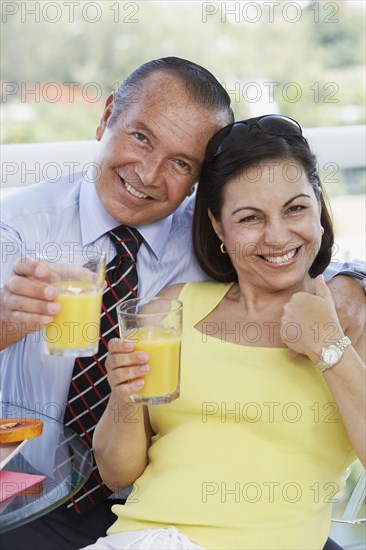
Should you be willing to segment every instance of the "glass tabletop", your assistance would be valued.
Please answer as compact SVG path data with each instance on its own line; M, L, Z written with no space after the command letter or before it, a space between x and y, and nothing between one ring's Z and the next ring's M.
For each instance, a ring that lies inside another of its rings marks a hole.
M4 500L0 504L0 532L4 532L29 522L45 514L63 504L81 488L90 475L93 464L93 460L91 450L81 438L73 431L54 419L39 412L30 410L20 406L1 402L1 418L35 418L43 420L43 434L26 442L19 451L3 468L8 471L42 475L46 478L33 487Z

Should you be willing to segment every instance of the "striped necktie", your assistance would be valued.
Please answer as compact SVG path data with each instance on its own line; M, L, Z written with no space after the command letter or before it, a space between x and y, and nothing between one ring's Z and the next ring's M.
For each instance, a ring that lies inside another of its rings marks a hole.
M103 295L99 346L97 354L91 357L79 358L75 360L64 419L64 423L82 437L92 448L92 439L95 427L107 406L110 390L106 375L105 362L108 351L107 346L110 339L119 335L116 307L119 303L130 298L136 297L138 284L136 264L136 259L139 247L143 239L136 229L121 225L109 231L109 235L116 248L117 254L107 266L106 271L106 278L107 286ZM97 467L95 465L90 477L84 486L72 499L68 507L73 507L78 514L83 513L111 494L110 490L105 486L100 477Z

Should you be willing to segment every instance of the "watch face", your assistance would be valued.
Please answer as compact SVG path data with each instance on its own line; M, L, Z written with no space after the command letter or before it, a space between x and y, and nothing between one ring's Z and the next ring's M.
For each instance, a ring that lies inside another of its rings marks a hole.
M331 365L335 364L339 361L341 354L340 350L335 346L329 346L328 348L324 350L323 355L323 361Z

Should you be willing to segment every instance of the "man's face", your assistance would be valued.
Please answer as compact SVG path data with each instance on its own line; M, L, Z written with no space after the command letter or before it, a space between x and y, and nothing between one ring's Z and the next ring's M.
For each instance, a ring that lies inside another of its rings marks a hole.
M96 135L100 143L95 161L99 165L96 184L98 195L106 211L118 222L133 226L139 226L149 224L165 218L175 210L189 193L193 184L197 181L208 141L217 130L229 122L221 114L194 103L184 89L184 85L172 76L156 72L138 85L134 97L130 96L130 101L112 125L108 127L107 123L112 111L112 101L109 99Z

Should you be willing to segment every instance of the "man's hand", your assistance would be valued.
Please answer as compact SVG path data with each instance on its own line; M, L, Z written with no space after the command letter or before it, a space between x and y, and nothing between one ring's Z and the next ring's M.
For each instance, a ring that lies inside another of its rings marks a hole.
M345 334L350 338L353 343L357 342L364 328L366 320L366 304L365 293L359 283L348 276L337 275L330 280L327 284L331 292L341 326Z
M4 284L0 297L2 315L1 324L1 350L14 343L28 333L39 330L47 323L51 321L60 308L60 304L53 302L57 296L57 289L45 282L49 274L48 266L29 259L23 259L15 262L11 274Z

